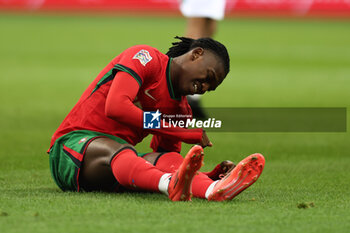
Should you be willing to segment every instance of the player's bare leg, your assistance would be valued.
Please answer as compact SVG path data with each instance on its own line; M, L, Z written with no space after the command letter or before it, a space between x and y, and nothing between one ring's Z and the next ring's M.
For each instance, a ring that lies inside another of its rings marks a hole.
M80 183L81 188L86 191L96 191L96 190L112 192L114 188L117 183L117 181L112 172L110 165L110 161L114 153L122 148L127 145L119 143L115 141L108 138L102 137L94 140L90 143L85 153L79 177Z
M203 151L202 147L198 146L193 147L188 153L177 171L170 173L163 172L148 162L137 156L131 145L120 144L108 138L98 138L91 142L88 147L84 158L80 176L80 185L83 190L88 191L100 190L103 191L116 191L112 189L118 183L128 190L141 190L168 193L170 199L174 201L187 201L191 199L191 186L193 178L202 165L203 157Z
M121 144L109 138L97 138L89 144L83 160L83 165L80 176L80 183L83 190L90 191L98 190L105 191L120 191L115 189L116 185L124 189L133 190L159 192L159 183L161 178L165 173L143 159L137 156L135 149L130 144Z
M210 19L211 18L199 17L192 17L187 19L186 37L189 37L195 39L206 37L212 37L216 31L217 24L216 20Z

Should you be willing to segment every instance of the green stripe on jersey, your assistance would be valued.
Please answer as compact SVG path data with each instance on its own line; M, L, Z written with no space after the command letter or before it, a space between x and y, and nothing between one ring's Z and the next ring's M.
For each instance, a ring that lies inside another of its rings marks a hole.
M135 79L138 83L141 88L142 82L142 80L136 72L129 68L123 65L119 64L118 64L114 66L116 67L116 68L121 71L125 72L129 74L133 77L135 78Z
M111 80L113 80L116 73L116 72L115 68L113 68L109 70L99 81L92 92L91 92L90 96L98 89L104 84Z
M171 77L170 70L170 66L173 58L169 58L168 64L166 70L166 77L168 89L169 93L171 98L178 101L181 100L181 97L176 96L173 88Z
M99 81L91 93L90 96L103 85L108 82L114 79L115 76L118 71L122 71L127 73L130 74L138 83L140 87L142 84L142 80L136 72L129 68L125 66L120 64L117 64L107 72Z

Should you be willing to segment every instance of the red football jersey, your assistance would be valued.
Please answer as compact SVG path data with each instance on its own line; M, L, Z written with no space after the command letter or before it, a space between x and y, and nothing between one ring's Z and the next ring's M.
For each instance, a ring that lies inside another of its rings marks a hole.
M79 130L88 130L100 132L113 135L125 140L134 146L150 133L154 135L151 144L154 151L181 151L181 142L194 143L199 143L202 137L203 131L200 129L186 129L178 127L155 129L143 129L143 111L154 111L158 110L163 114L175 114L192 115L192 112L185 96L179 97L175 96L170 77L171 58L152 47L145 45L138 45L128 49L115 58L102 70L94 81L90 84L74 107L66 117L52 137L50 148L53 145L56 139L72 131Z

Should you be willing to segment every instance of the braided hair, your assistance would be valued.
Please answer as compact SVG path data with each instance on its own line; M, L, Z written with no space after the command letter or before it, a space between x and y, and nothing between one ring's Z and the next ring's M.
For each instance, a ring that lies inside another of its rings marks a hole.
M226 76L227 75L230 69L230 61L229 56L227 50L225 46L219 42L210 38L205 38L193 39L185 37L180 37L176 36L175 39L179 39L181 41L173 42L172 45L173 45L166 54L167 56L172 57L176 57L180 56L197 47L200 47L211 51L219 57L222 61L222 62Z

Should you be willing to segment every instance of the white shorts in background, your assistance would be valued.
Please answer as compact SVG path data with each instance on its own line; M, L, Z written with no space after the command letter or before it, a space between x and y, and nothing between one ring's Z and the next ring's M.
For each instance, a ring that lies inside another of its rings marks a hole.
M182 14L186 17L204 17L213 19L218 20L222 20L224 17L226 0L182 0L180 6L180 10Z

